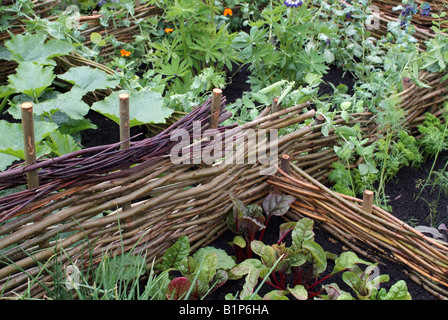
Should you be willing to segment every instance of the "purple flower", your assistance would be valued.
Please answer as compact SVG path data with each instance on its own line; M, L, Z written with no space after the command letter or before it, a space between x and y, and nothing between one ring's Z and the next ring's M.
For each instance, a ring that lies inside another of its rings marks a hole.
M101 0L97 2L98 7L99 6L102 6L107 3L108 3L108 0ZM120 1L118 0L109 0L109 2L113 3L117 3Z
M421 9L421 16L429 16L431 11L431 5L429 3L425 2L423 4L422 2Z
M300 0L285 0L284 3L287 7L297 7L302 5L304 3Z

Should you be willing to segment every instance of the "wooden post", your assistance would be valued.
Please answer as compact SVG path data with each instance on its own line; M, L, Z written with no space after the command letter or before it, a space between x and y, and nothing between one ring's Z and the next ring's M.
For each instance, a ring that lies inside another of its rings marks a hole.
M214 88L212 94L212 98L211 115L209 123L209 128L212 129L216 129L218 126L219 122L220 110L222 94L222 90L218 88Z
M282 154L281 159L281 170L285 172L285 173L289 175L290 173L290 156L286 154Z
M33 109L33 104L29 102L21 103L22 122L24 145L25 161L26 165L33 164L36 160L36 151L34 130ZM37 188L39 185L39 181L37 169L26 173L28 184L29 189ZM49 239L46 239L38 244L40 249L45 249L49 247ZM34 222L40 221L42 217L38 215L38 217L34 219ZM42 231L37 234L42 234L46 231Z
M324 123L325 119L323 115L319 114L321 115L318 115L315 119L315 124L318 125Z
M368 213L372 213L373 200L374 192L369 190L365 190L363 193L363 211L367 212Z
M121 93L119 96L119 100L120 130L120 141L124 142L120 145L120 149L126 149L130 147L130 127L129 104L129 93ZM123 203L122 209L123 211L127 210L131 208L131 202ZM130 218L126 221L129 222Z
M280 107L278 103L279 97L275 97L274 99L273 97L273 100L271 108L271 113L274 113L280 111Z
M23 133L24 143L25 160L26 166L36 161L36 151L34 131L33 112L33 104L29 102L21 103ZM27 175L28 187L30 189L35 188L39 186L39 181L37 169L32 171L26 173L26 177Z
M130 147L130 128L129 105L129 94L127 93L121 93L119 96L119 103L120 125L120 141L125 141L120 145L121 149L125 149Z
M403 77L402 82L403 91L410 87L411 85L411 79L408 77Z

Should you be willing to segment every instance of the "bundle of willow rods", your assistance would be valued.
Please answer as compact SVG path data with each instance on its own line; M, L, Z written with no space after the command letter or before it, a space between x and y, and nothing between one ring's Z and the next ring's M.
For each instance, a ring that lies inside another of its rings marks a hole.
M295 221L303 217L312 218L327 232L340 241L349 248L373 261L381 262L381 258L387 259L404 267L407 274L421 286L440 299L448 299L448 243L427 236L416 230L384 210L375 206L368 212L363 210L363 200L350 197L337 193L320 183L297 166L290 162L290 175L279 169L280 175L271 177L268 182L280 192L292 195L296 198L287 214L288 218Z
M39 263L44 263L56 254L62 265L76 263L81 270L88 265L99 263L106 253L112 255L130 251L134 253L145 252L149 264L155 259L159 260L165 251L182 235L187 235L193 249L210 242L226 228L225 218L232 205L229 196L230 191L247 203L257 201L267 194L267 175L260 175L260 169L267 168L269 164L218 163L214 165L178 164L171 163L168 150L173 144L167 134L178 128L191 131L193 121L201 121L203 130L207 128L210 112L210 104L206 103L158 136L134 143L129 149L117 150L118 145L104 146L37 163L26 168L13 168L1 174L0 181L10 187L21 179L24 171L39 168L40 187L0 198L3 222L0 228L0 244L2 267L0 271L0 287L5 297L22 293L28 289L28 277L38 277L40 270ZM280 127L299 123L302 128L278 139L279 152L283 152L291 142L311 131L311 125L304 125L304 121L315 116L315 111L306 109L310 104L306 103L270 114L263 112L263 116L247 124L239 126L218 127L219 132L234 130L236 137L244 137L249 129ZM42 283L51 287L52 279L50 274L42 274L29 293L34 297L42 297L46 292ZM241 156L245 159L252 150L245 148ZM200 140L200 145L203 150L210 142ZM122 210L126 203L131 203L130 208ZM59 239L61 234L68 235Z

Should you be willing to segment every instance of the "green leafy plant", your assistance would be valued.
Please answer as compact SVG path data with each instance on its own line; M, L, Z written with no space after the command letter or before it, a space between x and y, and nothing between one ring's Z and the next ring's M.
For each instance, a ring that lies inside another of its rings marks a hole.
M430 155L434 156L434 158L430 171L426 180L423 184L419 193L416 198L417 201L420 196L422 191L428 185L434 170L434 167L440 153L448 148L448 137L447 124L446 120L444 124L441 123L440 119L433 115L434 114L427 113L424 120L423 124L418 126L418 131L422 134L422 138L419 141L419 145L422 150L424 155ZM445 119L447 118L447 114L445 109L443 116ZM447 166L446 165L440 172L444 172ZM436 185L438 180L436 180Z
M376 265L370 265L363 271L358 265L354 265L349 271L345 271L342 276L343 281L354 291L355 297L349 292L340 289L338 285L334 283L326 285L322 288L327 292L327 295L321 295L319 299L328 300L398 300L411 300L412 298L408 290L406 282L403 279L398 281L387 290L384 288L377 288L380 284L389 280L389 275L378 275L376 278L371 276L373 268L376 268Z
M234 205L233 212L227 216L227 224L232 232L233 232L237 235L230 244L232 245L238 262L252 257L252 244L258 232L261 230L260 239L262 239L267 226L270 220L274 216L282 216L288 211L291 204L295 198L287 195L280 195L276 193L270 193L265 199L261 208L258 204L251 204L247 206L232 193L231 192L230 197Z
M369 142L369 138L364 138L359 126L361 125L357 124L351 127L345 126L336 127L335 132L341 139L341 144L333 147L335 152L341 160L343 162L345 162L345 170L341 165L334 163L333 166L335 170L331 172L329 177L335 184L335 190L342 193L354 196L357 194L359 189L356 185L353 176L358 173L365 181L371 180L371 176L378 172L373 154L375 150L375 145L370 143ZM355 155L362 157L364 161L358 165L358 167L355 172L351 167L351 162Z
M149 48L146 61L150 63L157 72L168 78L167 87L171 93L184 93L183 87L188 89L194 76L199 74L204 68L213 68L215 73L222 75L224 68L231 70L237 59L234 49L230 45L235 35L229 29L228 18L223 15L223 9L222 5L217 6L214 1L178 0L166 5L164 15L166 23L160 27L162 30L159 41L150 40L148 44Z
M37 128L47 128L42 135L39 131L36 138L38 157L48 154L60 155L72 152L81 148L79 131L97 127L85 118L91 107L82 99L89 93L97 90L114 89L121 84L121 80L116 77L110 76L100 69L87 66L73 67L62 74L56 74L55 69L56 63L53 58L67 54L74 50L73 45L64 40L50 39L43 33L16 35L4 43L8 55L4 51L0 58L17 62L18 66L15 73L8 76L8 85L0 87L1 109L5 110L8 103L7 112L17 120L21 119L20 104L28 101L33 102L33 112ZM140 87L129 88L130 100L131 126L147 123L164 123L166 118L170 117L174 110L164 105L164 99L160 93L150 89L144 89ZM2 128L4 137L12 134L18 137L14 145L5 142L1 149L0 170L3 170L15 160L24 159L22 140L21 126L16 124L5 124ZM118 96L119 92L115 91L104 100L93 103L92 109L110 118L118 123Z
M234 260L223 250L210 247L201 248L190 257L190 245L186 236L182 236L164 253L162 263L157 267L161 270L167 272L178 272L182 275L172 277L166 288L166 297L171 300L190 299L199 299L204 297L212 291L217 289L227 281L228 277L227 273L235 264Z
M369 300L399 300L411 298L404 281L400 281L393 285L388 292L384 288L379 289L380 284L389 281L388 275L381 275L374 272L378 270L377 265L360 259L354 252L343 252L339 257L324 251L320 245L315 242L313 228L314 221L306 217L296 222L290 223L287 227L282 225L281 229L291 229L292 244L288 248L283 241L272 245L267 245L258 240L251 241L251 247L260 259L251 258L243 261L230 270L229 279L239 279L245 276L245 282L242 290L237 297L232 294L226 295L226 299L233 300L238 298L242 300L249 299L261 299L257 294L258 279L263 279L263 283L269 284L274 290L266 294L263 299L288 299L288 294L298 300L317 299L354 299L351 294L340 290L337 284L322 285L326 280L342 273L342 278L354 292L357 299ZM334 260L334 266L332 272L327 272L328 260ZM363 271L359 266L361 264L368 265ZM287 282L288 275L292 276L291 284Z
M324 39L334 36L336 29L333 24L322 21L318 24L312 22L316 18L313 14L314 9L306 2L296 8L289 8L279 1L273 1L262 10L260 19L249 22L250 28L249 32L240 31L233 40L232 45L239 52L240 60L250 62L249 69L252 75L248 78L254 92L280 80L286 80L300 84L305 75L311 72L319 74L324 74L328 68L327 64L332 62L333 58L330 51L326 50ZM320 34L320 39L315 36Z

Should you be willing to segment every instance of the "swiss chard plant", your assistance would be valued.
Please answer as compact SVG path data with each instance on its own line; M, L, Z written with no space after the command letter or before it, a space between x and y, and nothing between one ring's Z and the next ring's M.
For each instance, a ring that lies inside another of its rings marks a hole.
M377 266L360 258L353 252L344 252L339 256L326 252L315 240L313 229L314 221L307 217L288 225L285 229L292 229L291 237L292 241L291 246L287 246L284 241L269 246L258 240L251 241L251 247L260 259L251 258L243 261L231 269L229 273L229 279L239 279L245 276L245 283L242 290L237 297L232 294L226 295L226 299L261 299L257 292L260 287L256 288L259 280L263 279L262 283L267 283L274 289L265 295L263 299L288 299L289 295L298 300L317 299L339 299L402 300L411 298L404 281L399 281L391 287L389 291L383 288L379 289L380 284L389 280L389 276L379 274ZM323 285L330 278L340 274L343 280L354 291L355 297L341 289L334 283ZM332 272L327 270L331 259L335 262ZM367 265L366 269L360 269L362 264Z
M186 236L182 236L164 253L162 263L157 266L160 270L170 273L170 281L167 286L166 291L166 298L170 300L193 299L201 299L224 284L228 279L228 271L235 265L235 261L224 250L211 247L201 248L192 255L190 255L190 245Z
M227 216L227 224L230 230L236 234L235 237L231 243L238 261L241 261L252 257L252 249L251 244L255 239L258 233L260 241L262 239L265 231L270 220L273 216L282 216L288 211L291 204L295 199L294 197L287 195L282 195L275 193L270 193L263 202L262 207L257 204L249 204L247 206L232 193L231 192L230 197L234 205L233 211Z
M408 290L406 282L404 280L400 280L393 284L388 290L384 288L380 288L381 284L389 281L389 276L385 274L374 274L377 267L377 264L369 264L364 270L357 264L349 268L339 266L339 268L343 268L342 278L344 283L354 292L352 293L347 291L341 290L339 286L335 283L333 283L323 286L324 291L328 294L321 294L319 299L326 300L411 300L412 298Z

